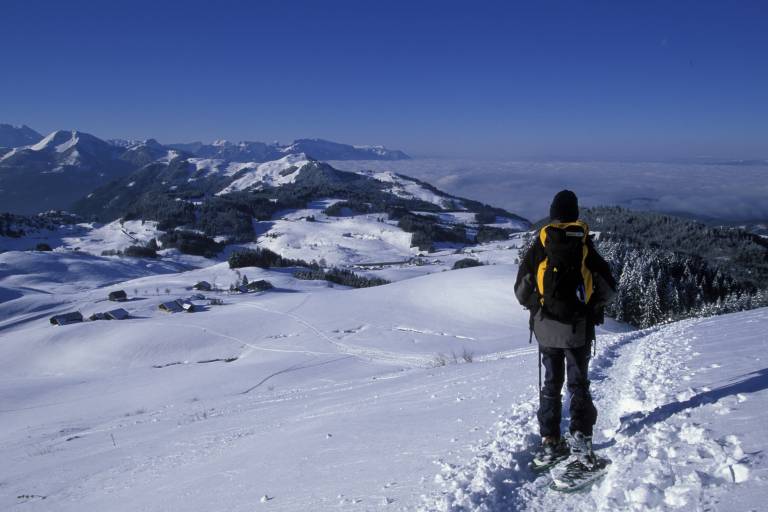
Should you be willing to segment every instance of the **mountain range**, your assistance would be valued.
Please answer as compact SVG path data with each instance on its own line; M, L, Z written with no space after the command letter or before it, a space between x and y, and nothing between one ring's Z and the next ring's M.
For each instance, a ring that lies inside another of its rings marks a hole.
M84 132L58 130L44 137L27 126L0 125L0 211L28 214L55 209L70 209L76 201L86 197L100 187L140 171L140 176L145 177L160 167L144 168L157 163L167 163L175 158L217 160L209 166L220 166L225 162L249 164L242 167L280 159L292 154L303 154L312 159L332 159L389 160L410 158L404 152L378 146L355 146L317 139L299 139L286 146L276 143L216 141L212 144L196 143L163 145L154 139L137 141L119 140L104 140Z

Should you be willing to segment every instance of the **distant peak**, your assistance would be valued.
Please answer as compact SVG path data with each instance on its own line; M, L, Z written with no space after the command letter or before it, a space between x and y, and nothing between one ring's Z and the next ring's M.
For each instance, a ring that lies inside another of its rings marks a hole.
M69 131L61 130L56 130L45 137L38 143L29 148L35 151L39 151L56 148L56 151L61 152L76 144L79 138L76 130ZM63 145L68 145L68 147L62 149Z
M294 153L290 153L283 157L275 161L289 163L307 162L311 162L316 161L314 158L310 157L303 152L298 152Z

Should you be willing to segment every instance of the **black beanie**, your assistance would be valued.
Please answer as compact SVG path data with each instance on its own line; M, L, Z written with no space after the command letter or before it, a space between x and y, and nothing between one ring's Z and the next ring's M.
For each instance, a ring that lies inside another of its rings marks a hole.
M550 219L554 220L555 219L565 222L573 222L579 219L579 214L578 199L574 192L567 190L562 190L556 194L550 207Z

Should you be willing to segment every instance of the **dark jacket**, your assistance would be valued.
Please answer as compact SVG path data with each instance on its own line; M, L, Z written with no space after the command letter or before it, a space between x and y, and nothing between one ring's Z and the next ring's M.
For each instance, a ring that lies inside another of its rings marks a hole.
M602 323L602 311L605 305L613 299L616 293L616 283L611 273L608 263L598 254L590 238L587 239L588 253L585 266L592 272L594 290L587 306L588 314L578 319L575 324L561 322L543 314L539 301L539 296L535 281L536 272L540 263L546 256L544 247L537 235L536 241L527 251L521 260L515 286L515 293L520 304L530 310L532 315L532 328L538 342L542 346L558 348L574 348L582 346L595 338L595 325Z

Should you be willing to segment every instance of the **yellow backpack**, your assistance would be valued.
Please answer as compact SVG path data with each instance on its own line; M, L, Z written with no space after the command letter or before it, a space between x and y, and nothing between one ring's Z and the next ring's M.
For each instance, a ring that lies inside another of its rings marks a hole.
M593 292L593 283L592 274L585 264L589 250L587 245L589 230L587 224L581 221L563 223L552 223L542 228L539 233L540 241L544 249L546 256L538 265L536 280L540 304L545 315L563 322L572 323L586 314L588 304Z

